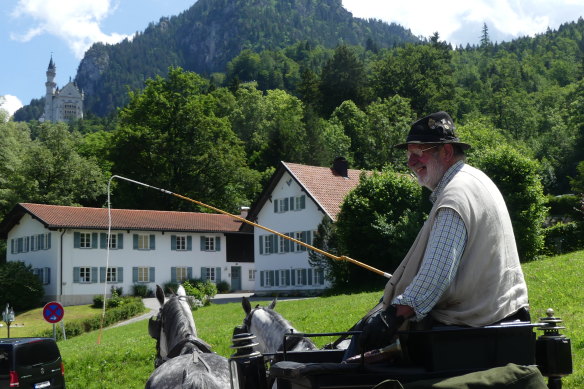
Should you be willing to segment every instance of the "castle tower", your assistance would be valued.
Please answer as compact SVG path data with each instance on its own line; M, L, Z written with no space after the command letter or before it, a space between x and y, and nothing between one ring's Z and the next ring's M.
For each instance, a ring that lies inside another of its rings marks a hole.
M56 67L51 54L51 58L46 72L47 80L45 84L46 88L44 112L38 121L49 121L53 122L64 121L69 121L83 118L83 105L84 93L80 92L76 84L70 80L60 91L54 82L56 74Z

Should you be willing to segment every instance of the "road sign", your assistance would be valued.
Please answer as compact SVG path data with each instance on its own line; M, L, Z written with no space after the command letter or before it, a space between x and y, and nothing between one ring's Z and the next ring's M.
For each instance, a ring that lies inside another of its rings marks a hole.
M44 306L43 311L43 316L46 321L53 324L61 321L64 315L64 308L60 303L56 302L49 302Z

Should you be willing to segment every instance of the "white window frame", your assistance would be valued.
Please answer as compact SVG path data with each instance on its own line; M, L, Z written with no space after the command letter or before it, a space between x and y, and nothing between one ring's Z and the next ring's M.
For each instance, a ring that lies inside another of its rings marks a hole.
M187 237L183 235L177 235L176 238L176 250L179 251L186 251L187 249Z
M253 269L248 269L248 277L249 281L255 281L256 277L256 274L257 270Z
M110 234L106 236L109 246L110 249L117 249L118 245L117 242L118 242L117 238L117 234Z
M176 267L176 281L180 283L181 283L188 280L188 267Z
M294 270L296 270L296 285L303 286L306 284L302 283L302 270L304 269L299 268Z
M80 232L79 235L79 248L84 249L88 249L92 248L92 234L89 232Z
M280 270L279 273L279 285L282 286L286 286L286 271L284 270Z
M106 273L106 281L109 283L117 283L118 281L118 271L117 267L108 267Z
M150 272L150 267L147 267L143 266L141 267L137 267L138 271L137 282L142 283L146 283L150 282L150 276L149 278Z
M83 267L79 267L79 282L82 283L91 283L91 267L87 266L81 266Z
M274 283L270 276L272 271L268 270L266 271L265 272L265 280L264 285L265 287L269 287L273 286Z
M280 236L278 236L278 253L285 253L285 248L286 240L284 237Z
M206 279L212 281L214 284L216 281L216 276L215 267L207 267L206 270Z
M302 231L296 231L298 232L294 232L294 238L299 241L303 242L302 235ZM303 251L304 246L298 243L294 243L294 251L297 252Z
M149 250L150 248L150 235L146 234L138 234L138 243L137 248L140 250Z
M216 251L216 247L215 243L216 241L216 237L214 236L205 236L205 251L209 251L212 252Z
M267 255L270 254L272 250L271 246L272 240L270 237L270 235L264 235L263 242L264 248L263 252Z

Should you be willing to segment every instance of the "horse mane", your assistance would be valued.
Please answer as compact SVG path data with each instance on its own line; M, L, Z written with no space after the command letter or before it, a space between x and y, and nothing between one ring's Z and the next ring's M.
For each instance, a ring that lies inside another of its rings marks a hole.
M283 348L283 338L285 333L298 332L291 324L291 323L280 314L272 309L258 306L253 310L260 310L266 314L270 319L269 321L255 320L257 312L252 317L253 323L256 328L258 338L262 338L269 352L274 352ZM294 348L297 349L317 349L317 346L308 338L300 338L300 340Z
M190 325L190 321L185 317L179 296L173 296L165 303L161 309L161 314L164 318L163 323L163 329L167 337L168 344L170 349L179 342L185 339L196 337L196 329L192 329Z

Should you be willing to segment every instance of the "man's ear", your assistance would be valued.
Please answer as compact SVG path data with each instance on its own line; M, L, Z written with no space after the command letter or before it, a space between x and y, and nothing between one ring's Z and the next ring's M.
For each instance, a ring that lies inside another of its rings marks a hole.
M442 155L445 161L450 162L452 162L454 158L454 148L452 144L447 144L449 143L445 144L444 144L442 148Z

